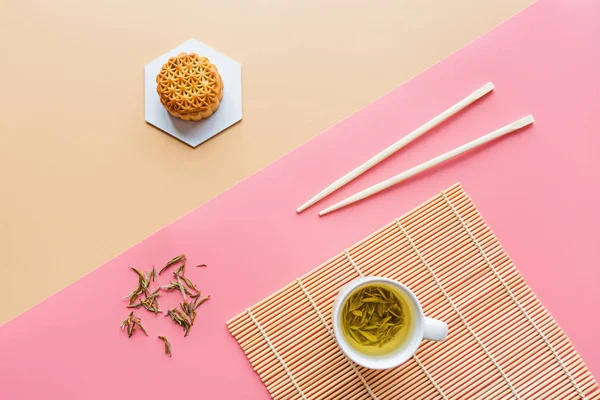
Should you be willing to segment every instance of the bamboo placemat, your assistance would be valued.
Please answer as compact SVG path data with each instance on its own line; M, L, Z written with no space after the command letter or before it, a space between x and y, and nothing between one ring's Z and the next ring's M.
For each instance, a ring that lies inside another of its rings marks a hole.
M228 322L228 326L274 399L308 399L315 400L344 399L600 399L600 387L569 340L526 283L462 187L456 184L411 212L396 220L244 312ZM365 275L385 276L402 282L413 290L422 303L427 316L444 320L451 330L446 341L439 343L424 341L414 358L401 367L384 371L373 371L355 365L346 358L334 342L331 321L332 303L340 288L353 279Z

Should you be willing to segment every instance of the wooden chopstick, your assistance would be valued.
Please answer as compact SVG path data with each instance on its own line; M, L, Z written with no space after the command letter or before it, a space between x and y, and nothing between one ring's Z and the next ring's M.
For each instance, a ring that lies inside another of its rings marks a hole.
M297 209L298 214L362 174L377 164L393 154L444 121L475 102L493 90L494 86L490 81L483 86L440 114L398 141L376 155L367 161L328 186L308 201Z
M508 134L516 131L534 122L534 117L530 115L461 146L410 169L368 188L345 199L338 203L319 212L319 215L324 215L353 203L366 198L401 182L411 177L463 153Z

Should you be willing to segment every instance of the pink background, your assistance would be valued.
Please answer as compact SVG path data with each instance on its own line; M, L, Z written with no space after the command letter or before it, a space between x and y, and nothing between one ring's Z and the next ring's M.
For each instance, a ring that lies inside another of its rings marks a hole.
M600 127L600 3L595 0L544 0L288 155L149 238L0 329L0 399L67 398L173 398L268 399L268 394L224 324L228 319L455 182L460 180L531 286L570 337L596 377L600 375L600 353L597 349L600 270L595 253L599 243L600 214L598 210ZM126 269L130 264L145 269L162 263L184 251L192 263L206 262L210 268L191 270L190 276L212 299L199 310L197 324L187 338L166 319L140 311L151 336L128 339L117 327L128 313L121 298L135 286L135 277ZM409 146L405 150L307 212L297 216L293 210L327 184L489 80L498 88L488 97ZM534 126L460 158L365 201L320 219L315 212L357 191L530 113L537 119ZM157 334L171 336L174 358L164 356ZM377 65L364 65L375 74ZM36 262L44 263L42 253Z

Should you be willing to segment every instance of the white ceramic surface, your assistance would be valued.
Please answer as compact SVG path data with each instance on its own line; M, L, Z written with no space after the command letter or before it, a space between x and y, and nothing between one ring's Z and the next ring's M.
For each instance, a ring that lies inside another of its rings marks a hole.
M335 300L332 312L333 327L337 343L345 354L354 362L366 368L373 369L388 369L402 365L415 354L423 339L440 341L446 339L448 332L448 326L444 322L424 316L422 307L413 292L406 286L392 279L380 277L363 277L352 281L342 288ZM369 355L355 350L346 340L341 330L341 307L348 296L358 288L373 283L382 283L390 285L405 294L405 298L410 301L413 312L412 331L408 339L397 349L391 353L384 355Z
M191 39L145 65L145 118L147 122L189 145L195 147L226 129L242 119L242 93L241 64L204 44L195 39ZM217 68L224 82L223 98L217 111L209 118L199 121L186 121L173 116L163 107L156 91L156 78L163 64L167 62L169 58L177 55L182 52L194 52L202 56L206 56Z

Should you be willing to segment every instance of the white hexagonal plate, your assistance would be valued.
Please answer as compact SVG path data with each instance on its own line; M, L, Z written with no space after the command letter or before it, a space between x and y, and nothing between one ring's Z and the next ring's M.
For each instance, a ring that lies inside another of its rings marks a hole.
M202 43L195 39L191 39L145 65L145 120L149 123L189 145L195 147L236 123L242 119L242 97L241 64ZM156 90L156 77L159 73L162 66L171 58L182 52L194 52L202 56L206 56L218 69L224 83L223 96L219 109L209 118L199 121L185 121L171 115L161 103Z

